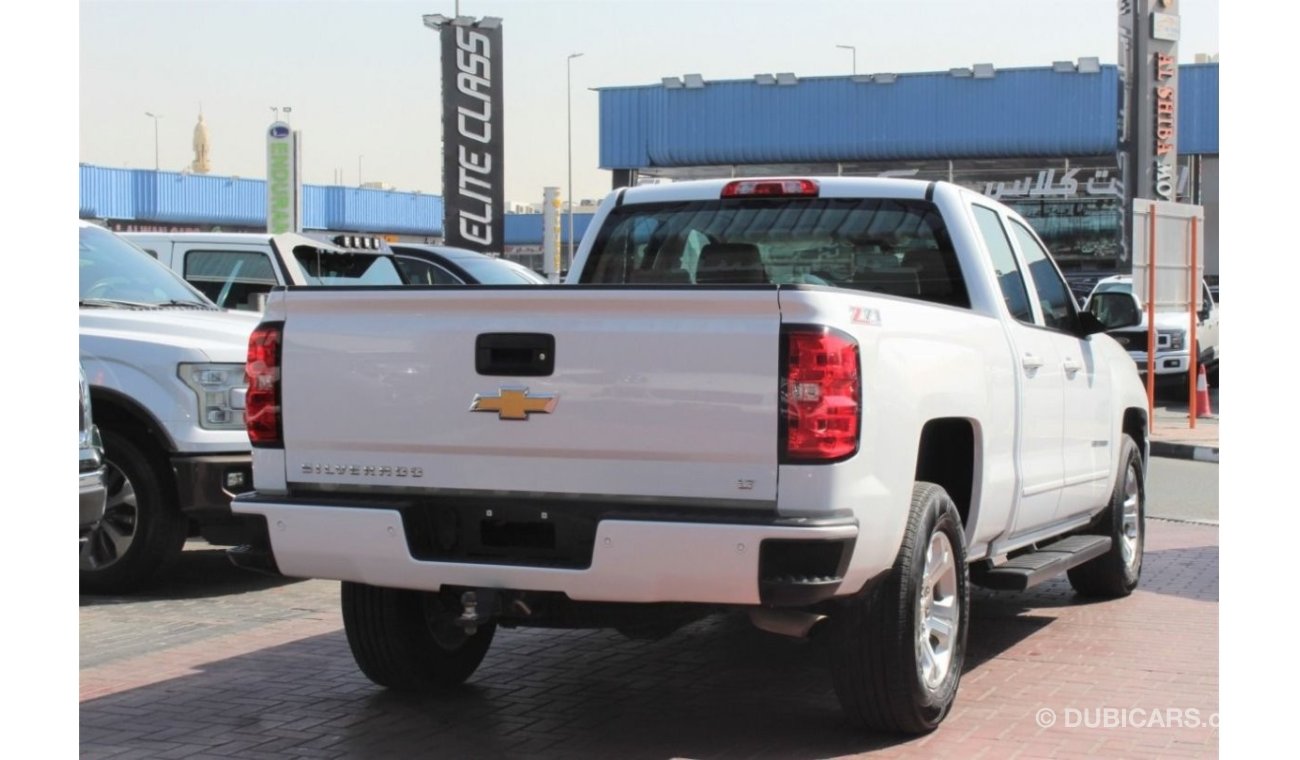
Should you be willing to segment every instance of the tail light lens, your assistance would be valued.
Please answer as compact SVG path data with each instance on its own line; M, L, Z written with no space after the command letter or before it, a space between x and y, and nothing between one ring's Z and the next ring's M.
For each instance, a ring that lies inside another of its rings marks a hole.
M245 415L246 428L253 447L283 448L281 416L280 360L283 322L260 324L250 336L245 369L247 388Z
M783 439L783 463L824 463L843 460L857 452L860 426L860 362L857 342L848 334L826 327L787 327L783 333L784 363L782 397Z

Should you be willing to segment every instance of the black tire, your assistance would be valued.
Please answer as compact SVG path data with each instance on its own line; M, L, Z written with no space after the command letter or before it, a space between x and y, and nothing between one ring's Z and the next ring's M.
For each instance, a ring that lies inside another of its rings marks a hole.
M897 559L889 575L865 593L848 601L830 618L830 646L834 687L849 720L868 729L893 733L918 734L933 731L949 712L956 695L964 663L969 617L969 582L962 522L957 508L942 486L919 481L914 487L908 523ZM943 598L956 608L956 627L951 636L947 669L930 685L922 674L922 610L926 561L931 542L941 533L947 539L956 580Z
M474 635L467 635L450 621L461 611L450 607L439 594L381 587L344 581L341 590L342 612L348 642L358 667L374 683L398 691L428 692L446 689L461 684L471 676L485 657L495 634L496 624L480 625Z
M107 504L103 517L90 531L80 553L80 589L97 593L126 593L137 590L156 578L164 567L178 556L184 545L188 531L188 520L179 512L166 463L148 455L136 442L112 430L101 430L106 470Z
M1107 509L1086 533L1111 536L1112 546L1107 553L1068 571L1069 582L1076 592L1085 596L1111 598L1128 596L1136 587L1140 578L1145 534L1145 474L1144 463L1137 445L1129 435L1123 435L1121 447L1120 466ZM1130 495L1136 498L1136 521L1131 523L1133 529L1132 542L1125 546L1126 525L1124 517Z

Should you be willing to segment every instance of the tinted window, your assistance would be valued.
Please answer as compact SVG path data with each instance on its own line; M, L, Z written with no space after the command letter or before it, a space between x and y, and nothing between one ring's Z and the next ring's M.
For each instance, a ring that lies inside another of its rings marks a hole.
M525 284L544 284L546 280L530 270L513 262L491 258L483 259L458 259L455 263L464 269L480 284L508 284L512 285Z
M439 265L425 260L400 255L395 257L394 261L407 284L418 285L455 285L464 284L461 280Z
M278 284L270 259L266 254L250 251L192 250L185 254L183 270L185 279L197 287L221 307L258 311L259 305L257 296L268 292Z
M652 204L627 204L613 211L602 228L587 263L583 281L596 283L765 284L819 284L892 294L956 306L969 307L968 293L949 236L938 211L930 202L892 199L791 198L699 201Z
M1028 265L1030 275L1034 282L1046 326L1063 330L1072 330L1076 317L1075 303L1067 285L1044 249L1029 230L1013 220L1011 229Z
M300 246L294 249L294 255L309 285L402 285L402 279L390 255L366 253L351 253L325 252L305 246Z
M977 224L984 239L1006 304L1013 318L1026 324L1035 324L1022 272L1017 263L1009 240L996 212L986 207L975 205L972 206Z

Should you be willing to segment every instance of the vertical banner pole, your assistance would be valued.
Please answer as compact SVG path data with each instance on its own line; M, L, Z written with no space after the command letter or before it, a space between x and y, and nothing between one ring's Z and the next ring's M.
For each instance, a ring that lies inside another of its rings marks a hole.
M1189 291L1191 295L1189 302L1189 385L1189 429L1195 429L1198 411L1198 376L1199 350L1197 340L1197 299L1201 292L1197 276L1198 259L1197 255L1198 231L1197 218L1194 214L1191 219Z
M1154 429L1155 354L1157 345L1155 322L1156 278L1156 204L1152 201L1149 207L1149 224L1147 257L1148 269L1147 314L1148 327L1147 368L1148 417L1150 429Z

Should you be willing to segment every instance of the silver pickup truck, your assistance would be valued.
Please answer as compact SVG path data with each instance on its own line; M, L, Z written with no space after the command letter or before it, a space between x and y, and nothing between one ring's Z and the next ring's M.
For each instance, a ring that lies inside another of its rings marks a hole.
M632 633L659 632L717 610L744 610L760 628L796 636L828 636L835 686L849 717L870 729L915 733L934 729L949 711L958 690L970 622L969 583L1021 590L1062 574L1083 595L1114 597L1132 592L1141 570L1149 424L1146 399L1132 359L1076 301L1040 240L1021 216L955 184L900 180L808 177L687 182L614 191L597 211L565 285L461 288L291 288L273 293L249 345L247 416L257 491L236 498L234 510L265 522L261 541L231 551L236 563L290 576L339 579L347 638L360 669L377 684L398 689L438 689L470 678L500 626L612 627Z

